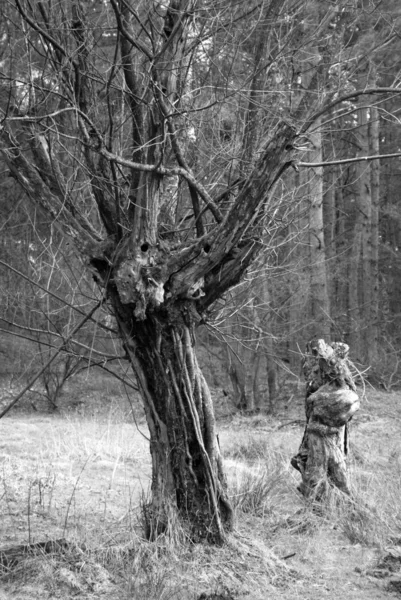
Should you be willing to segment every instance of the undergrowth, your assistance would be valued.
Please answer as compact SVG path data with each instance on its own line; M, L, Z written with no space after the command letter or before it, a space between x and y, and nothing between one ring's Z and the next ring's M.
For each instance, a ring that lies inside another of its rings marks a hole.
M34 422L11 427L7 434L15 446L0 449L0 508L2 519L3 544L16 544L65 537L71 545L68 551L58 554L27 556L11 569L4 569L0 581L10 593L34 600L53 594L64 600L73 596L127 600L196 600L216 596L257 600L275 596L275 586L286 586L299 576L287 566L288 557L296 557L298 566L309 560L318 564L332 538L339 544L379 549L401 544L401 453L397 439L393 439L391 448L360 435L355 441L350 463L352 494L349 498L332 488L321 503L306 502L297 491L299 475L288 462L300 439L301 431L266 431L269 423L257 423L251 431L238 421L222 440L230 496L236 515L236 526L225 547L217 548L204 544L191 544L171 510L165 532L153 542L146 541L146 512L150 465L147 441L134 425L126 423L117 412L84 418L74 415L37 421L41 433L31 440ZM137 479L139 472L147 474L144 480Z

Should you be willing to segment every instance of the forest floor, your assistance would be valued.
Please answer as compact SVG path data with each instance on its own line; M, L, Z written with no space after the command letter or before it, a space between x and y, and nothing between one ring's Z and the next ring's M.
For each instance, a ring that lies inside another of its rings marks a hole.
M284 399L276 416L230 414L228 400L216 393L219 439L225 458L232 500L236 508L236 526L225 548L186 544L178 527L174 540L163 539L151 545L142 538L140 505L150 481L150 460L145 423L140 408L135 409L135 424L132 410L115 385L103 382L89 386L75 385L63 410L56 414L30 413L19 409L0 420L0 550L24 544L64 539L52 552L37 551L0 566L0 600L90 599L125 600L263 600L380 599L401 597L401 405L399 394L369 391L352 423L349 466L355 495L351 502L334 493L320 508L307 505L297 491L299 476L288 463L302 439L304 415L301 386Z

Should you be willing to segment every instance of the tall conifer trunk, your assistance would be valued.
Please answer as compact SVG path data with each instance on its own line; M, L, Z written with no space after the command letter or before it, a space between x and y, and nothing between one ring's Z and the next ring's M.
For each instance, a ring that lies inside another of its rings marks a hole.
M380 195L380 160L372 161L371 168L371 265L370 269L371 273L370 308L370 326L368 330L369 337L367 341L368 353L368 363L375 364L378 358L379 312L379 217ZM379 142L380 130L380 121L379 112L376 106L371 107L371 118L369 130L369 135L371 155L380 155L380 146Z
M370 164L362 161L355 164L355 221L350 261L349 305L351 324L350 328L351 332L350 341L358 358L364 362L369 360L368 354L371 320L371 292L372 288L371 269L371 223L372 213L371 190L371 179ZM369 152L369 112L365 105L357 110L358 123L355 133L358 156L367 156ZM366 73L361 73L360 77L361 85L366 82Z
M326 339L330 339L330 311L326 267L326 257L323 216L323 171L322 167L315 167L313 175L310 173L309 186L309 231L310 239L309 243L310 259L311 303L311 317L317 332ZM311 155L312 162L322 163L322 147L321 132L317 131L311 135L311 139L314 149Z

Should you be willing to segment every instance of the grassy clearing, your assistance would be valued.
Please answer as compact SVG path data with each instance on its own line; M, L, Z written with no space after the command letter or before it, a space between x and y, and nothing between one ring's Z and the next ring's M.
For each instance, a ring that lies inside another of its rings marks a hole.
M366 406L354 429L350 465L355 493L351 501L333 491L322 505L305 504L296 489L300 478L288 463L301 438L301 427L267 417L237 417L229 424L222 422L220 429L220 441L224 452L231 497L236 512L236 528L225 548L188 544L176 524L171 523L176 535L151 544L143 540L140 507L142 494L148 489L150 462L145 426L127 422L127 411L112 401L108 410L50 416L15 415L0 421L0 502L2 546L64 538L70 545L61 553L29 555L17 564L4 568L0 578L0 600L35 600L41 598L101 598L125 600L196 600L211 597L227 600L337 598L339 593L347 600L385 598L389 593L384 580L378 583L363 574L384 549L401 544L401 463L400 424L396 399L391 395L382 395ZM385 408L390 416L383 416Z
M19 541L37 541L45 537L84 536L85 540L92 537L92 531L97 532L100 523L108 523L114 520L117 531L119 519L138 507L141 491L148 486L150 461L147 449L147 441L138 431L135 425L121 422L117 415L110 413L104 416L96 415L86 418L75 414L57 418L51 417L6 419L2 423L2 438L9 441L0 448L2 456L0 467L1 479L0 510L4 517L2 526L3 542L14 540Z

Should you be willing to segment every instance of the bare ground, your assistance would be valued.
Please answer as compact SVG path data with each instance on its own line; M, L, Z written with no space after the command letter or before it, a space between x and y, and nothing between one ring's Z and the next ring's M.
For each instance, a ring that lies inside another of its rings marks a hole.
M140 417L140 425L134 424L117 393L109 401L107 410L86 412L66 411L57 415L14 413L0 421L0 530L1 548L61 538L66 539L70 546L60 553L28 555L15 564L4 567L0 582L0 600L83 599L193 600L213 592L218 600L256 600L265 598L315 600L321 599L368 600L398 597L401 586L401 436L401 405L398 394L370 391L353 423L350 468L354 482L355 503L347 503L335 494L320 510L306 505L297 492L298 476L289 465L289 459L299 444L302 434L302 392L282 405L279 416L220 416L219 437L225 456L231 492L237 508L236 528L226 547L192 546L179 539L149 544L141 538L140 501L149 484L150 468L146 426ZM216 407L221 415L229 408L219 400Z

